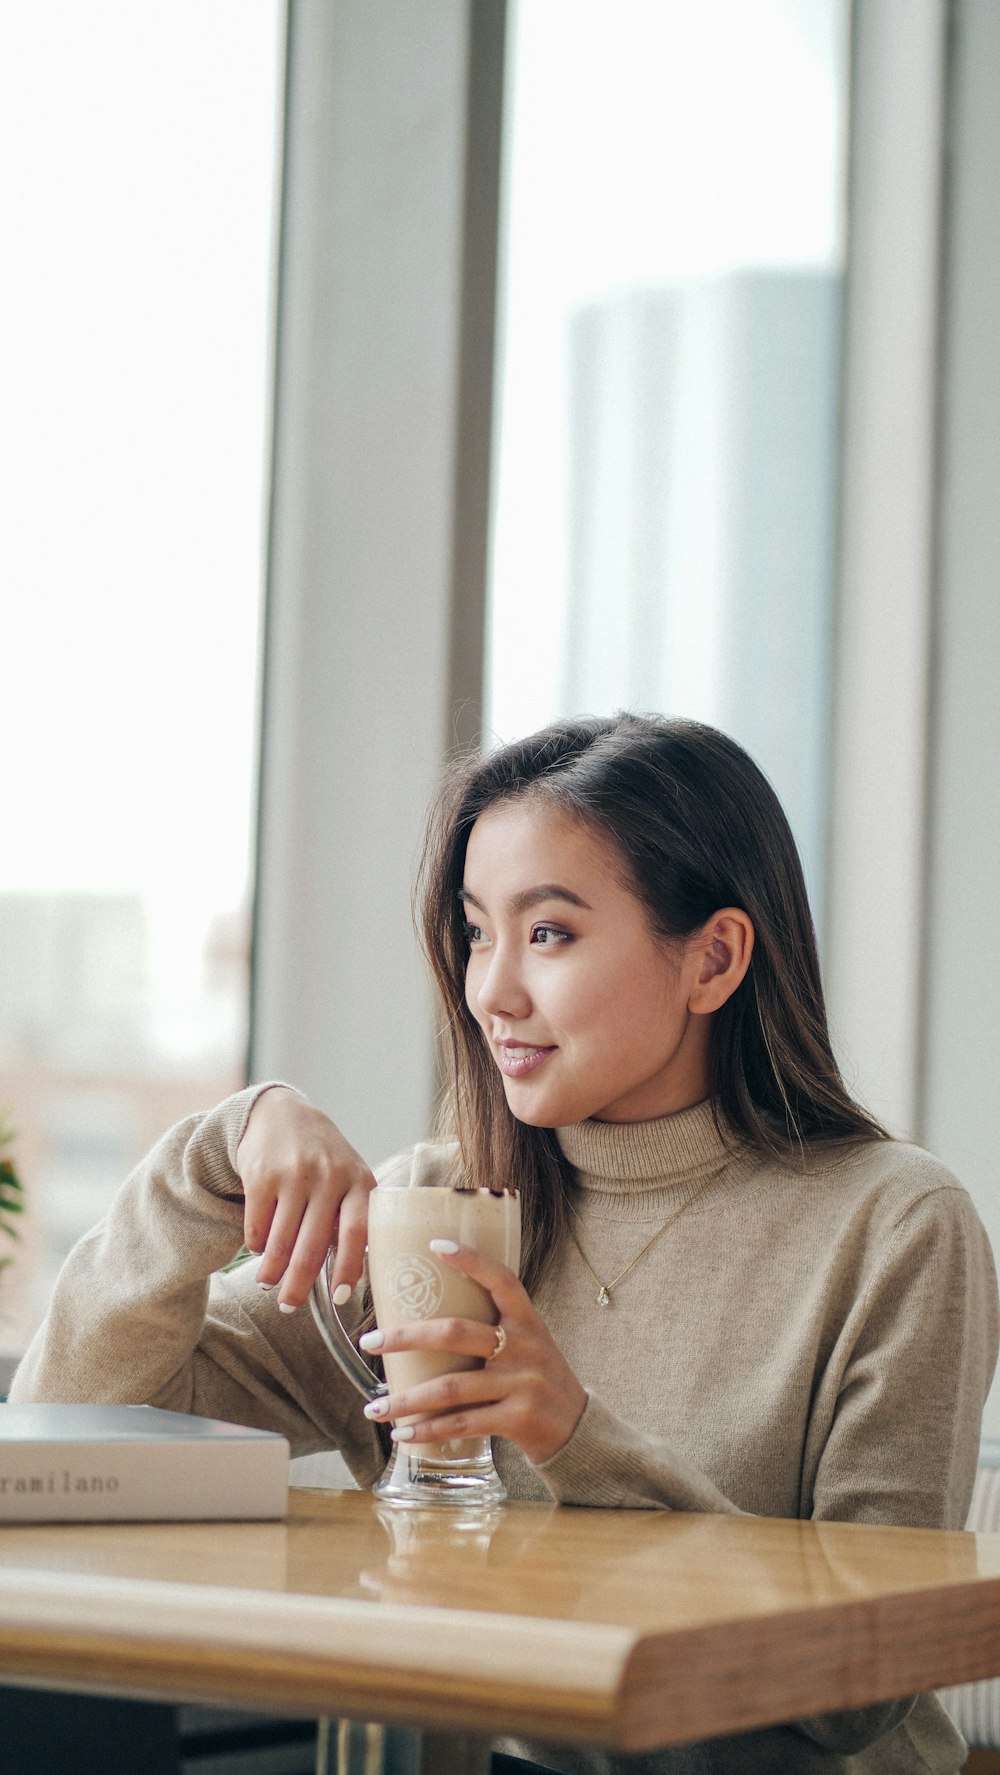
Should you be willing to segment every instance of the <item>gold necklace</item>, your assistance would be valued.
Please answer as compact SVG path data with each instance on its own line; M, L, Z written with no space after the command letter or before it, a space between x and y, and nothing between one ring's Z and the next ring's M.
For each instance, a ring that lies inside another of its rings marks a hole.
M568 1230L579 1255L593 1279L598 1285L597 1304L602 1307L611 1306L611 1293L631 1271L654 1244L668 1229L721 1175L724 1166L709 1177L680 1207L672 1212L625 1268L612 1281L604 1282L594 1269L572 1226L568 1224ZM567 1197L567 1205L575 1218L580 1222L580 1215Z

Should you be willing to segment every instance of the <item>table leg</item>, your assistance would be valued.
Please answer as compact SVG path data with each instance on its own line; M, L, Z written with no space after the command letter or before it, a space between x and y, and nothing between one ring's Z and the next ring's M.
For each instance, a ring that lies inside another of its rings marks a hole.
M315 1775L387 1775L388 1767L386 1756L386 1730L380 1725L322 1718L318 1723Z
M489 1775L491 1755L489 1741L466 1734L419 1732L401 1728L342 1720L321 1719L318 1723L316 1775Z

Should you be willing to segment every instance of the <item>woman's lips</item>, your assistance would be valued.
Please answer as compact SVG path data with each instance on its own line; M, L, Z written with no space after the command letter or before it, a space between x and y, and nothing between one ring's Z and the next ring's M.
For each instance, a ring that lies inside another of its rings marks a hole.
M552 1053L556 1051L555 1046L543 1047L520 1043L502 1043L496 1043L499 1067L502 1073L509 1078L520 1079L537 1070Z

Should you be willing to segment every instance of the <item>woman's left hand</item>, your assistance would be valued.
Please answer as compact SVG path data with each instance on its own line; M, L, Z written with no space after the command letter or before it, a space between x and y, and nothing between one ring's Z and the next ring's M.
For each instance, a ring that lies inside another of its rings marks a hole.
M433 1241L435 1255L482 1286L493 1297L499 1316L498 1326L455 1317L412 1321L394 1330L366 1334L359 1342L366 1351L382 1354L418 1349L481 1358L483 1367L453 1372L372 1402L365 1415L377 1420L419 1417L419 1422L400 1425L393 1433L394 1440L418 1443L498 1435L520 1446L529 1460L538 1465L553 1457L569 1440L585 1408L587 1394L561 1353L520 1282L508 1267L449 1241Z

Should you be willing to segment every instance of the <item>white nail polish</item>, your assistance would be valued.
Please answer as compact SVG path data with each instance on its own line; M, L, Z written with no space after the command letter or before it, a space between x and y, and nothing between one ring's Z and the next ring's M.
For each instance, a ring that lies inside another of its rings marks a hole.
M384 1417L387 1413L387 1400L379 1398L371 1402L364 1407L364 1415L370 1419L378 1419Z
M258 1279L257 1286L262 1290L268 1290L276 1285Z
M359 1347L367 1352L377 1351L383 1347L385 1339L383 1333L377 1329L364 1334L358 1339Z
M279 1311L285 1314L290 1314L294 1313L299 1309L291 1303L279 1302Z
M347 1303L352 1296L353 1290L351 1286L343 1282L333 1290L331 1297L333 1305L339 1308Z
M456 1255L461 1247L455 1242L449 1239L437 1238L429 1241L429 1248L438 1255Z
M403 1425L393 1429L391 1433L391 1438L394 1442L407 1441L412 1440L415 1435L415 1430L413 1426L409 1425Z

